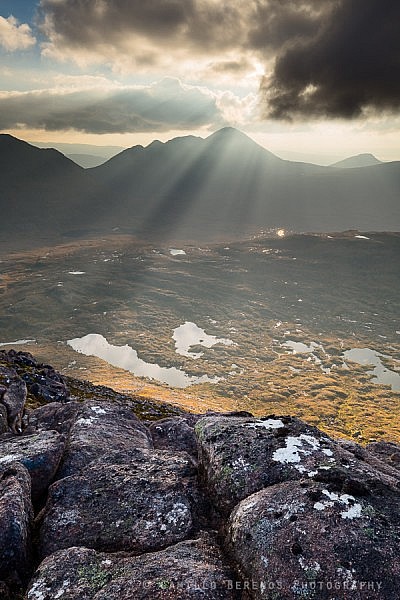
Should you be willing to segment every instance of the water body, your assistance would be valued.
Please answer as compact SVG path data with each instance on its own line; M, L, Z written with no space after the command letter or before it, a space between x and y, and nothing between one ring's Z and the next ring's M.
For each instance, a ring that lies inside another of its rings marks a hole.
M394 371L387 369L383 364L380 357L386 358L384 357L391 358L368 348L356 348L344 352L343 356L346 361L351 361L363 365L373 365L374 368L370 371L367 372L373 376L372 382L378 384L384 384L391 385L392 389L397 391L400 390L400 374Z
M325 355L327 354L325 350L322 345L315 342L311 342L309 346L301 342L297 342L292 340L288 340L282 344L282 347L287 348L291 350L293 354L309 354L310 358L307 360L313 360L321 369L324 373L329 374L331 371L331 369L323 366L321 359L315 354L315 350L319 350Z
M34 343L37 341L34 339L21 339L19 340L18 340L10 342L6 342L0 343L0 347L12 345L22 345Z
M162 367L153 363L148 363L138 357L137 351L132 348L128 345L120 346L116 346L109 343L105 337L99 334L89 334L80 338L75 338L67 341L67 344L76 351L87 356L94 356L102 359L114 366L127 370L140 377L146 377L169 385L173 387L184 388L194 384L205 383L216 383L221 380L218 377L210 378L206 375L199 377L188 375L185 371L172 367Z
M215 336L209 335L202 329L192 322L185 322L184 324L174 329L173 337L175 344L176 353L188 357L196 359L200 358L204 354L201 352L189 352L190 347L200 345L207 348L210 348L217 344L221 344L230 346L234 344L232 340L225 338L219 338Z

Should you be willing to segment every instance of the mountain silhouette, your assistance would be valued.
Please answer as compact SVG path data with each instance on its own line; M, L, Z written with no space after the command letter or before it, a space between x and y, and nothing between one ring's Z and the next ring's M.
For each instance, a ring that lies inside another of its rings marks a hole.
M24 234L25 241L36 236L57 238L88 232L107 232L115 228L138 235L204 241L229 237L242 237L256 231L279 228L295 231L392 230L400 230L400 162L383 163L357 168L343 169L283 160L260 146L244 134L232 128L225 128L204 139L192 136L176 138L164 143L156 141L145 147L139 145L125 150L98 167L84 170L55 150L38 149L9 135L0 135L0 200L3 217L0 228L4 240Z
M382 164L382 161L378 160L375 156L369 153L364 153L344 159L331 165L332 167L341 168L354 168L372 166L378 164Z

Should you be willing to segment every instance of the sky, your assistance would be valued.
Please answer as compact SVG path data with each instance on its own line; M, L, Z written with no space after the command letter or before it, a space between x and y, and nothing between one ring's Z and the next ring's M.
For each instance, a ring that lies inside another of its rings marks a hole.
M0 130L29 141L131 146L190 134L204 137L225 125L236 127L282 158L310 161L327 164L351 155L370 152L382 160L400 160L400 37L398 33L400 5L396 0L204 0L0 0Z

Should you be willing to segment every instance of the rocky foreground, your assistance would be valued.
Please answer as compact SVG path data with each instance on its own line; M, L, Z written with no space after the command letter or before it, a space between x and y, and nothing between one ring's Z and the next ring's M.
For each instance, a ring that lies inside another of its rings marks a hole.
M395 599L400 597L400 447L392 443L376 442L365 448L346 440L335 440L294 417L270 415L258 420L248 413L194 415L170 408L171 415L133 399L106 398L103 389L90 388L84 400L71 391L67 381L48 365L39 365L29 353L0 352L0 598L33 600L232 599Z

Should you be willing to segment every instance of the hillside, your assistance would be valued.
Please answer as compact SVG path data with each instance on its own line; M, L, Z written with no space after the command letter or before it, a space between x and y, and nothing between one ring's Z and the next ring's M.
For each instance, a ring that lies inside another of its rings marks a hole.
M382 164L382 161L378 160L375 156L369 153L366 153L353 156L337 162L331 165L332 167L341 168L354 168L372 166L378 164Z
M57 151L39 149L6 135L0 136L0 165L2 176L0 187L0 200L4 218L0 227L4 238L23 237L26 244L35 238L77 236L84 232L92 234L106 232L119 228L122 232L171 239L191 239L201 241L225 238L238 238L265 229L282 228L297 232L312 231L340 231L348 229L373 230L400 230L400 162L386 163L361 168L341 169L282 160L258 145L245 135L232 128L225 128L204 139L191 136L174 139L166 143L155 141L147 147L137 146L122 152L96 168L83 170Z

